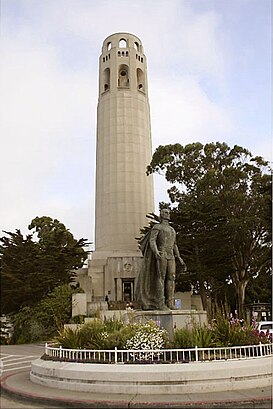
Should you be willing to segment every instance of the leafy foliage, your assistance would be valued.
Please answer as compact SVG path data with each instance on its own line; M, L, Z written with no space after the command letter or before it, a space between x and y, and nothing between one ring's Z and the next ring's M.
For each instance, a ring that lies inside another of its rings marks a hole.
M195 346L195 340L194 336L192 332L193 331L188 328L183 328L179 329L176 329L174 332L174 339L172 345L175 348L191 348Z
M24 307L17 313L11 316L12 324L13 322L14 332L12 338L12 342L18 344L36 342L42 340L46 340L50 338L68 322L71 316L72 304L72 294L76 291L66 284L56 288L34 306L30 307Z
M104 344L105 334L105 326L103 322L99 319L93 319L92 321L85 324L79 331L85 343L87 349L99 349L103 348Z
M241 325L240 322L232 323L225 317L219 314L215 320L214 318L212 325L208 326L197 326L195 325L191 328L184 328L175 330L174 335L173 348L192 348L196 346L202 348L218 346L223 347L249 345L258 345L260 342L265 343L272 342L264 334L260 334L248 324Z
M193 334L196 346L202 348L214 346L216 343L215 341L213 332L207 326L203 325L204 326L194 326L193 329Z
M239 323L231 324L227 318L219 314L212 324L208 325L200 325L194 324L188 328L176 329L174 332L174 340L171 342L166 331L158 326L153 320L145 323L131 323L125 324L121 321L115 320L111 320L103 321L99 319L94 319L90 322L80 325L74 330L67 328L61 331L53 340L57 345L70 349L75 348L100 350L101 349L114 349L116 346L118 349L143 350L158 350L165 348L193 348L197 346L201 348L220 346L233 346L248 345L271 342L271 340L262 334L258 334L256 330L247 324L243 326ZM135 360L149 360L151 356L150 352L141 352L135 356ZM161 352L159 350L158 357L160 357Z
M213 332L215 340L219 346L231 346L250 345L257 344L260 342L266 343L268 340L263 334L259 334L256 330L246 323L242 326L241 322L230 323L229 320L224 317L219 315L215 320L212 327Z
M267 272L262 272L256 277L251 277L251 278L248 285L246 289L246 303L252 303L253 301L260 302L270 303L272 306L272 273L270 274L265 273Z
M35 217L29 226L30 231L34 229L33 233L24 237L19 229L15 233L9 232L5 232L6 235L0 238L1 285L1 312L5 314L18 312L21 308L37 304L39 301L55 287L72 281L75 274L75 270L82 266L87 256L87 252L83 249L86 244L86 239L76 240L66 227L56 219L54 220L49 217ZM36 234L37 239L33 240Z
M52 340L63 347L70 348L74 348L78 339L78 348L97 349L114 349L115 347L123 349L138 349L139 346L142 349L162 348L168 344L168 337L166 331L161 329L152 321L144 324L140 323L131 324L133 323L124 324L122 321L116 320L109 320L103 321L99 319L92 319L92 321L86 323L79 327L74 331L67 327Z
M219 299L225 297L227 283L232 283L236 292L239 315L243 314L246 286L252 278L260 274L270 274L271 266L271 178L269 164L259 156L253 157L248 150L236 145L232 148L223 142L205 144L195 143L183 146L179 144L160 146L156 149L151 162L147 169L148 174L155 172L163 173L168 181L173 184L168 191L173 206L171 218L178 235L177 239L181 252L191 274L189 278L195 285L195 289L200 292L205 307L207 294Z
M73 330L70 328L65 328L64 330L59 332L59 336L58 334L53 340L64 348L71 349L80 349L85 348L86 342L84 341L86 341L81 332L80 329Z
M185 328L179 329L174 331L174 337L173 346L176 348L192 348L196 346L201 347L199 348L211 347L215 345L215 339L213 331L208 327L204 325L200 326L194 325L193 328Z
M13 330L12 325L9 319L5 316L1 316L0 321L0 345L7 344L9 344L11 340L10 338L10 334L11 334Z

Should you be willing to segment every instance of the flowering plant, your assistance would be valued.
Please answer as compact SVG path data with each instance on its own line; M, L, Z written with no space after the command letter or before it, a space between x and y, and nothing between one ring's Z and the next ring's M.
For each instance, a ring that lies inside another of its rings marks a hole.
M136 350L142 350L146 352L132 353L131 354L132 357L137 360L146 360L153 359L155 355L158 359L161 354L160 352L147 352L147 350L158 350L163 348L168 341L168 335L166 330L160 328L153 320L143 324L136 324L136 331L134 335L127 341L125 345L125 349Z

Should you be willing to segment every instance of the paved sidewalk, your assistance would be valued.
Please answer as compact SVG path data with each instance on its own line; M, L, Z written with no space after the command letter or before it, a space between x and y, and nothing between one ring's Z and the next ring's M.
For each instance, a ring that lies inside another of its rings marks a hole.
M105 395L75 391L51 388L33 383L29 378L29 371L22 371L17 373L5 376L1 382L1 388L4 396L29 402L31 405L35 404L53 408L98 408L102 409L107 408L157 408L206 409L230 408L235 409L271 409L272 405L272 388L270 387L228 392L200 393L168 395L121 395L117 394L108 395L106 390Z

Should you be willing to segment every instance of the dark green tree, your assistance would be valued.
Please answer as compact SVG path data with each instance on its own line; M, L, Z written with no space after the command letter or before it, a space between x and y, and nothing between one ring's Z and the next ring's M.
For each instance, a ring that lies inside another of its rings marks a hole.
M30 307L28 306L21 308L18 313L11 315L14 330L12 338L12 343L28 343L40 341L45 341L56 335L58 330L62 330L65 323L68 323L71 318L72 306L72 294L79 291L66 284L54 288L51 292L35 305Z
M230 263L227 257L229 251L229 238L228 233L225 228L226 224L226 220L221 213L218 205L213 197L199 198L185 195L182 201L171 211L171 219L174 227L177 233L177 243L180 250L181 254L187 265L188 271L187 275L181 273L178 265L177 274L177 290L188 291L192 285L193 290L201 295L203 306L207 310L207 300L208 296L217 303L217 298L224 299L225 288L227 284L225 280L230 271ZM211 250L217 248L217 252Z
M84 248L87 244L85 239L76 240L68 229L56 219L54 220L49 217L35 217L29 226L29 230L34 230L33 233L24 237L19 229L15 233L9 232L5 232L5 236L0 238L1 286L1 310L2 314L6 314L19 311L22 307L35 305L39 301L57 286L71 282L76 273L75 270L81 267L88 254Z
M248 285L246 289L246 303L260 302L264 303L268 303L272 305L272 274L268 274L264 272L255 277L251 277L251 278Z
M174 185L168 190L170 199L173 204L173 222L176 226L181 250L200 288L200 292L205 289L220 288L231 282L234 286L237 298L237 307L242 315L245 296L245 289L250 279L254 276L261 273L270 274L271 240L270 224L271 212L271 177L268 163L260 157L253 157L247 149L237 146L230 148L227 144L218 142L204 145L200 143L195 143L184 146L177 144L157 147L147 171L148 175L154 172L163 173L168 181Z

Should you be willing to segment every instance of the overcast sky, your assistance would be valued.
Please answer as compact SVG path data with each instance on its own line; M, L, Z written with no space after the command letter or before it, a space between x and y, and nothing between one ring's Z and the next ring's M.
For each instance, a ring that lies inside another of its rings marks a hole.
M96 109L98 97L98 60L104 38L116 32L130 32L141 39L147 59L149 96L151 112L153 151L159 144L221 141L231 145L238 144L271 161L271 0L1 0L1 38L2 48L1 103L1 166L0 229L10 231L20 228L24 233L28 232L27 227L34 217L46 215L63 222L77 238L84 237L93 242L94 225ZM158 201L167 200L167 185L161 176L155 176L155 209L158 210Z

